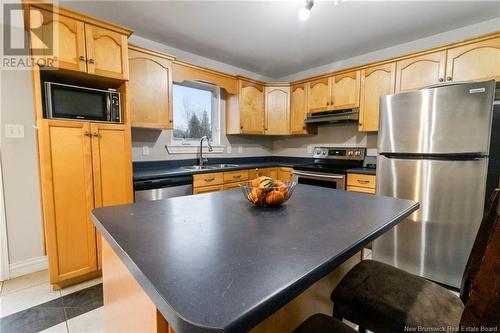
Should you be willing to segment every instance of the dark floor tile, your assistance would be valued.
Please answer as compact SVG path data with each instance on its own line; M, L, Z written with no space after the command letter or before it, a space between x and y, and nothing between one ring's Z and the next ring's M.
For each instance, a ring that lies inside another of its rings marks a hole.
M95 309L99 307L103 306L103 295L102 284L99 284L67 295L62 297L62 301L66 315L66 317L68 320L82 314Z
M65 314L61 299L60 298L30 308L2 318L0 318L0 332L5 333L32 333L40 331L61 323L66 320Z

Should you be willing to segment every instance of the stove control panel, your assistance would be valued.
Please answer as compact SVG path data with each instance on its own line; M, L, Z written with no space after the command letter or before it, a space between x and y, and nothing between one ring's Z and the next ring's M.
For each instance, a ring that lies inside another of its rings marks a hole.
M365 154L365 148L345 148L323 147L314 147L313 158L318 159L327 159L348 160L364 160Z

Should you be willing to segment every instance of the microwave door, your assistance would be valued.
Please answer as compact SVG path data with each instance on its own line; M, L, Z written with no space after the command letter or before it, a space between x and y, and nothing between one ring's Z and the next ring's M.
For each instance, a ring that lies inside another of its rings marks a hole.
M110 93L107 93L106 96L106 112L107 122L112 121L111 116L111 100Z

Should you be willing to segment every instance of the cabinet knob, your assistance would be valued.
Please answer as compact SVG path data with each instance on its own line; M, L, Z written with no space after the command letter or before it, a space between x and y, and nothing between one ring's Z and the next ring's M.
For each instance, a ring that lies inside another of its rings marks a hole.
M306 128L306 126L303 126L302 129L305 130Z
M328 100L326 104L327 106L331 104L330 103Z
M452 77L450 76L449 75L446 79L448 80L446 81L452 81Z
M89 63L94 64L95 62L95 60L93 59L89 59Z
M85 131L84 133L84 137L85 136L91 137L92 136L90 132L89 131Z
M439 78L439 82L444 82L444 78Z
M101 136L98 132L94 132L93 131L92 136L96 137L100 137Z
M86 59L85 58L82 54L80 57L79 55L79 60L83 62L85 62Z
M243 129L243 126L240 126L240 129Z

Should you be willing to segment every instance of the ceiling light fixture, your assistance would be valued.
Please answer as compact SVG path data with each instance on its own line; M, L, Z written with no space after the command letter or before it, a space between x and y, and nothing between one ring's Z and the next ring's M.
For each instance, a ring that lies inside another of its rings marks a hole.
M314 0L306 0L306 3L304 7L299 10L298 15L300 20L304 21L308 19L310 15L311 11L312 8L314 4Z

